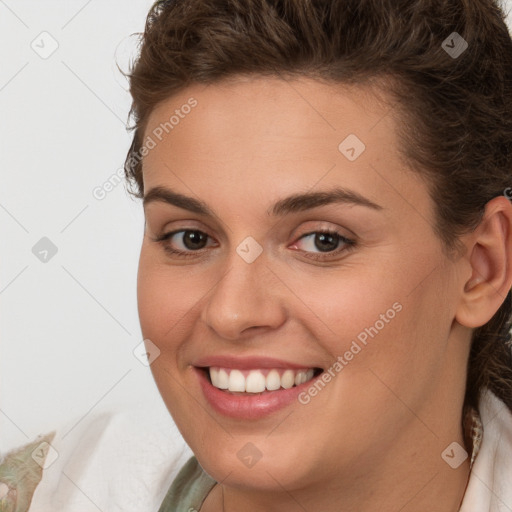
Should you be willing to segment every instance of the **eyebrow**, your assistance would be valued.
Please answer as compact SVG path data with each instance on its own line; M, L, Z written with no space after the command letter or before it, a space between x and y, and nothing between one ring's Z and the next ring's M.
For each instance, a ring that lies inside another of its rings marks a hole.
M343 188L338 187L324 191L301 193L294 194L279 200L267 211L267 215L276 216L283 216L289 213L296 213L331 204L348 204L364 206L376 210L383 210L382 206L372 201L355 191ZM143 199L143 206L155 201L162 202L184 209L197 214L213 217L218 217L207 204L202 201L196 199L176 192L162 186L158 186L149 190Z

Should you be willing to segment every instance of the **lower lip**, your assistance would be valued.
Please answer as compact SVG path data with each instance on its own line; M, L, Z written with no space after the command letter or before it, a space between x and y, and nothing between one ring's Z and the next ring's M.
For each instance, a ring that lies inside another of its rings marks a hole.
M271 414L286 407L294 402L298 403L298 395L305 389L312 385L316 378L314 378L300 385L287 389L282 389L274 391L266 391L260 394L249 394L245 395L235 394L218 389L211 384L204 371L197 368L195 368L203 392L205 397L214 410L223 415L234 418L251 420L263 417Z

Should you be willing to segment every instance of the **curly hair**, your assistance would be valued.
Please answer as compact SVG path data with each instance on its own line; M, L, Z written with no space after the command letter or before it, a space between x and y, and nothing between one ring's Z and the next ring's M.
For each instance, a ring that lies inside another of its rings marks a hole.
M239 75L255 75L285 78L310 77L330 84L384 84L399 114L400 151L404 159L427 183L431 199L436 206L434 228L448 254L460 247L460 235L473 231L481 220L487 202L510 188L512 165L512 40L506 24L503 6L494 0L158 0L150 9L141 39L140 53L128 75L133 102L130 113L134 120L134 136L125 160L125 172L131 195L143 198L142 164L143 138L149 116L158 104L194 83L208 84ZM474 330L468 363L463 418L469 407L477 408L481 392L488 387L512 410L511 291L488 323Z

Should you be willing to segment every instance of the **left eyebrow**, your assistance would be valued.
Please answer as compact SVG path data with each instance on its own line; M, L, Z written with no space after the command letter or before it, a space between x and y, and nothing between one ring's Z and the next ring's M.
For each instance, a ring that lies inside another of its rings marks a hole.
M305 211L314 208L331 204L349 204L362 206L381 211L383 207L374 202L355 191L348 189L337 187L336 188L324 191L312 192L295 194L287 197L276 202L268 213L269 215L280 216L290 213Z
M294 194L279 200L267 211L267 215L276 216L283 216L289 213L293 213L305 211L319 207L332 204L347 204L358 205L377 210L383 210L382 206L374 202L355 191L348 189L338 187L324 191L302 193ZM213 210L204 202L196 199L176 192L162 186L158 186L149 190L143 199L143 206L155 201L163 202L189 211L198 214L211 217L217 217Z

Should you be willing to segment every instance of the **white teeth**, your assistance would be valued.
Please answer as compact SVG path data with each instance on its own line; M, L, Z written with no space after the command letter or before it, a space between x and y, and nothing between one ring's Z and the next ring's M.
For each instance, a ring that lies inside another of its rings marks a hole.
M281 379L277 370L273 369L267 374L266 381L266 389L270 391L278 390L281 386Z
M210 370L210 377L213 385L220 389L228 389L229 383L229 378L225 369L212 367Z
M216 386L220 389L228 389L229 385L229 376L225 369L220 368L218 374L218 385Z
M219 388L219 370L220 369L211 367L209 372L211 381L213 386Z
M286 370L283 374L281 378L281 386L286 389L293 387L295 379L295 375L293 370Z
M237 370L231 370L229 377L229 383L228 387L229 391L241 392L245 392L245 379L241 371Z
M257 393L262 392L266 389L266 379L264 375L260 372L255 371L251 371L246 379L245 392Z
M295 385L299 385L305 382L306 382L306 372L304 371L299 371L295 376Z
M274 391L282 388L287 389L304 383L312 379L314 374L314 369L302 370L294 370L288 369L281 373L276 369L271 369L266 376L262 370L252 370L245 372L247 376L241 371L237 369L228 369L216 367L209 367L210 378L213 386L218 388L235 392L260 393L266 390L270 391Z

